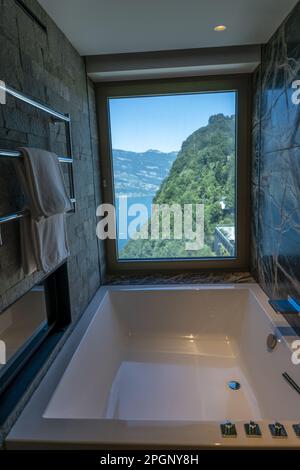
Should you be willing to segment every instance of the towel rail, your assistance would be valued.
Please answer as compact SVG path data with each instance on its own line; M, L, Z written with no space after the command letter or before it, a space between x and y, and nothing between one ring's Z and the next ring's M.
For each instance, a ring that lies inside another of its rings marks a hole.
M68 171L70 183L70 198L73 205L73 213L75 210L75 205L76 201L74 183L72 149L71 126L71 118L69 114L63 114L23 93L12 88L0 81L0 90L11 96L40 110L45 112L50 115L53 122L62 122L65 124L66 134L66 143L68 156L58 156L59 162L68 164ZM23 217L29 214L29 210L25 209L6 215L0 216L0 226L5 223L18 220ZM15 150L0 149L0 157L7 158L22 158L22 152ZM1 230L0 232L0 246L2 245Z
M29 215L29 211L27 209L23 209L23 210L15 212L5 216L0 216L0 225L4 224L8 222L14 221L26 216ZM74 205L75 201L76 203L75 199L71 199L71 201ZM1 233L0 236L1 238Z
M65 114L61 113L42 103L32 98L25 94L10 87L2 82L0 82L0 89L4 91L5 93L10 95L26 103L47 113L57 120L61 121L70 122L71 118L70 118L69 114Z
M2 225L9 222L16 221L30 214L29 210L25 209L22 210L5 216L0 216L0 246L4 245L3 244L1 229L1 225ZM75 204L76 200L72 198L71 197L71 201L74 205Z
M8 222L12 221L17 220L27 215L28 211L26 210L21 210L23 211L19 211L6 216L0 217L0 225L1 225Z
M22 158L22 153L18 151L9 151L11 150L0 149L0 157L9 158ZM68 157L62 156L58 156L58 159L60 163L66 163L71 164L73 163L73 159Z

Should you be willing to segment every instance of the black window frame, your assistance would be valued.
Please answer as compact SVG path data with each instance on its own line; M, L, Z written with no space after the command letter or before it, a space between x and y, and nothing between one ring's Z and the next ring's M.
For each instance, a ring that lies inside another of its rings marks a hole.
M237 117L236 180L236 221L237 227L236 250L236 256L223 258L173 259L142 260L137 259L131 260L118 259L115 240L105 239L108 274L142 274L147 273L151 274L160 271L168 272L229 270L234 271L249 270L250 244L250 161L251 139L251 104L252 76L248 74L237 75L165 79L98 83L96 89L99 134L100 138L101 168L103 203L114 204L110 126L108 104L110 98L120 98L183 93L237 91Z

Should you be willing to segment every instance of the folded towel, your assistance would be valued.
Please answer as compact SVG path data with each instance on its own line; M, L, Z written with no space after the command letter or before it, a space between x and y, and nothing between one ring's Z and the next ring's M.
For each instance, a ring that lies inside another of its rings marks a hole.
M37 270L47 273L52 270L69 256L69 250L66 231L65 217L64 213L72 208L72 204L67 193L60 165L55 154L43 150L27 148L21 148L24 158L16 163L16 170L27 198L28 202L27 206L30 212L30 216L26 216L21 219L21 245L23 269L25 274L30 274Z
M69 250L66 232L65 219L65 214L57 214L48 218L44 218L36 221L29 216L23 217L20 222L21 240L21 249L23 270L25 274L31 274L36 271L42 271L46 273L51 271L69 256Z
M66 189L61 167L56 154L39 149L23 147L19 149L23 155L23 159L19 168L22 166L21 170L18 174L21 179L24 191L27 197L32 217L37 220L42 217L48 217L52 215L66 212L72 209L72 204Z

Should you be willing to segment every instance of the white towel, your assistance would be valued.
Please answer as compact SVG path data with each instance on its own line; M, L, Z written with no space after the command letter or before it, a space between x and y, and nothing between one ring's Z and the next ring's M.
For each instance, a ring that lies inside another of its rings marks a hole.
M61 167L56 154L39 149L23 147L19 149L23 155L22 161L18 163L17 168L22 170L18 173L22 183L23 189L27 197L32 217L36 219L66 212L72 209L72 204L68 195L65 184Z
M26 275L38 270L46 273L52 270L69 256L69 251L64 213L72 208L72 204L67 193L60 165L55 154L38 149L22 148L23 160L17 162L16 169L28 201L28 208L31 215L21 218L21 245L23 269Z
M50 272L69 256L69 250L65 224L65 214L57 214L47 218L43 218L38 221L29 216L24 217L20 220L22 265L25 274L30 274L36 271L42 271L46 273Z

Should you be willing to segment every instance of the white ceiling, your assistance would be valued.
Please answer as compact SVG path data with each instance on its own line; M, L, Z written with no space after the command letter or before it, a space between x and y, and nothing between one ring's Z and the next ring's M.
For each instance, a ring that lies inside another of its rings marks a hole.
M266 43L270 37L298 0L38 0L81 55L122 53L226 46ZM219 24L227 25L227 30L221 33L214 32L213 27Z

